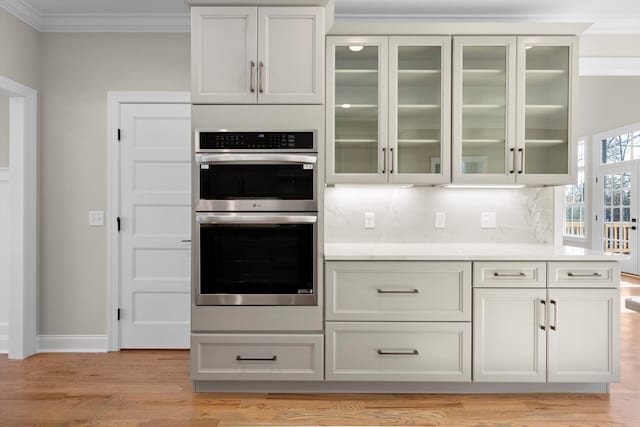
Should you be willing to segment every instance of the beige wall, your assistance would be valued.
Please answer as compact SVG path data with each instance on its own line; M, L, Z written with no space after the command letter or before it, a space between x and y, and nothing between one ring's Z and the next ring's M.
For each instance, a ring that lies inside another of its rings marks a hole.
M40 73L41 66L40 61L41 33L36 30L15 17L0 7L0 75L35 89L39 89Z
M40 61L41 49L41 33L0 7L0 76L7 78L34 89L38 90L40 86L40 75L41 65ZM8 98L0 96L0 167L8 167L8 159L9 143L8 118L9 111Z
M640 122L640 76L598 76L596 77L581 77L579 91L579 118L578 125L579 129L578 136L589 136L601 132L617 128L626 125Z
M4 96L0 95L0 168L4 168L8 167L9 163L9 98Z
M189 34L102 33L67 34L63 33L44 33L43 37L41 142L40 149L41 273L39 334L106 334L106 228L87 226L87 210L107 208L106 136L107 91L149 91L190 90Z

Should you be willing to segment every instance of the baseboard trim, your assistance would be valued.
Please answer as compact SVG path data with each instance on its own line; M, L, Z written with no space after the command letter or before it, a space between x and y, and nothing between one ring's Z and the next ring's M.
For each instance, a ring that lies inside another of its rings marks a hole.
M107 352L107 335L39 335L37 338L37 351L41 353L54 352Z
M8 352L8 336L6 335L0 335L0 354L7 354Z

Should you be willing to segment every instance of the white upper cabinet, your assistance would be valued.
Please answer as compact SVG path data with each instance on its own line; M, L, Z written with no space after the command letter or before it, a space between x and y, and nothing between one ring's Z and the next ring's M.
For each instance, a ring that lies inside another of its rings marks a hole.
M331 184L340 183L354 183L437 184L450 182L450 144L449 140L450 98L450 37L349 37L328 37L327 58L327 182Z
M318 7L217 7L195 7L191 8L192 48L192 102L203 104L321 104L323 97L323 56L324 44L323 9Z
M518 63L517 118L518 174L516 181L525 184L564 184L574 182L576 156L574 151L575 127L576 93L578 54L576 37L518 37Z
M386 183L388 81L387 77L388 63L388 37L329 37L326 57L327 73L326 123L327 127L327 173L326 179L328 183Z
M453 145L453 167L453 183L492 184L514 183L514 169L516 101L516 37L477 37L454 37L453 60L453 127L452 131Z
M556 185L570 183L575 179L574 141L577 52L577 39L573 37L454 37L453 62L453 183L480 184L503 184Z

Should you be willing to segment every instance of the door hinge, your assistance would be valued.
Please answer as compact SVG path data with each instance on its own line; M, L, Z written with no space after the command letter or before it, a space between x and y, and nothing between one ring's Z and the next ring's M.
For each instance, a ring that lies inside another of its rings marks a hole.
M120 217L117 217L116 219L117 227L117 231L120 232L121 230L121 221Z
M595 215L595 220L598 221L598 217L599 216Z
M595 180L596 183L598 183L598 177L596 177Z
M117 320L119 321L121 318L121 310L119 307L117 310Z
M120 141L121 141L121 130L119 127L117 130L117 140Z

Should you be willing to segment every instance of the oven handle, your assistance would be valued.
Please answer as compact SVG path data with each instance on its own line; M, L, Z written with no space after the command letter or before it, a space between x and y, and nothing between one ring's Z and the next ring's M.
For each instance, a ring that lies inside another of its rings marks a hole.
M231 163L240 164L253 163L276 164L282 163L307 164L313 164L317 163L317 156L285 154L196 154L196 163L207 163L212 164L219 163L223 163L227 164Z
M300 224L317 223L317 216L313 215L282 215L260 214L256 215L242 214L227 214L205 213L198 213L196 216L196 222L200 224Z

